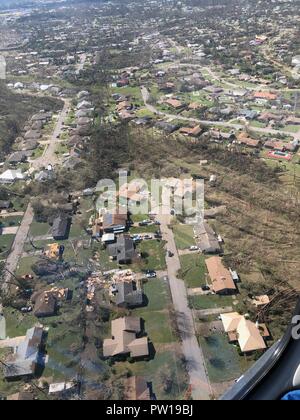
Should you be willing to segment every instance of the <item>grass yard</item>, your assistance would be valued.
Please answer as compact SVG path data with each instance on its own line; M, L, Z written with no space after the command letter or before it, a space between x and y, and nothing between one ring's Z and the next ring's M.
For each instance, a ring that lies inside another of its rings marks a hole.
M228 296L208 295L199 295L195 296L190 296L189 299L190 304L193 309L198 310L204 310L211 309L228 307L233 305L233 302L232 297Z
M13 215L8 217L2 218L0 220L1 226L4 227L11 227L20 225L20 224L22 220L22 216L13 216Z
M165 246L165 242L153 240L145 241L138 245L137 249L142 255L142 259L141 263L138 263L139 269L148 270L166 270L166 262L165 258L166 254Z
M125 363L117 363L114 367L118 375L129 371L132 375L141 376L147 378L147 381L152 383L154 392L158 400L180 400L184 399L184 395L188 388L188 381L185 369L184 368L180 359L174 350L169 350L165 351L157 351L154 359L147 362L140 362L131 364L127 362ZM172 378L172 388L171 392L166 393L163 384L165 375L170 378Z
M236 348L228 343L227 336L222 334L213 334L208 337L200 337L199 340L203 350L206 362L208 372L211 382L216 383L228 381L238 378L242 374L242 370L239 356Z
M109 257L108 252L105 250L101 251L99 251L99 261L101 269L101 270L106 271L112 270L118 268L118 265L116 261L111 261Z
M196 245L195 241L194 234L193 226L189 225L175 225L173 228L175 239L176 245L179 250L189 249L192 246Z
M298 133L300 130L300 126L298 125L287 125L284 129L284 131L291 133Z
M135 309L131 311L131 315L142 317L145 321L145 330L155 349L155 355L153 359L147 362L141 361L132 364L127 362L117 363L114 366L118 374L122 372L129 371L134 375L140 375L145 377L148 381L153 383L153 390L158 399L172 399L182 399L184 394L187 389L187 378L185 370L180 357L180 346L176 337L173 332L169 312L171 300L168 284L162 279L153 279L144 284L144 292L150 302L147 307ZM165 392L164 385L166 377L172 379L172 386L170 392Z
M25 257L20 259L16 273L18 276L22 276L28 274L34 274L31 267L32 267L33 264L39 260L39 258L37 257L32 256L28 257Z
M148 310L155 311L160 311L166 309L170 303L170 299L169 292L167 284L162 281L164 280L158 279L149 279L143 286L144 293L147 297L149 302L147 308Z
M181 270L177 275L185 281L188 288L197 288L206 283L206 272L205 259L203 255L195 254L191 254L187 255L180 256L181 266Z
M4 235L0 236L0 253L1 253L9 251L14 241L15 235L10 235L10 234L8 235Z
M31 225L30 230L30 235L34 237L39 236L43 236L48 234L51 232L51 228L49 224L47 223L39 223L34 221Z
M159 231L159 226L154 225L150 225L148 226L136 227L132 227L129 229L129 233L133 235L136 234L146 234L144 233L154 234L158 229Z

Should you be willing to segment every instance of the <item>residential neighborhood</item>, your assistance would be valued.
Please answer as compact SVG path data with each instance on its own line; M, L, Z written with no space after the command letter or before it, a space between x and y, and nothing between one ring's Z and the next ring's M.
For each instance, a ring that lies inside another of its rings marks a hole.
M300 98L299 3L295 2L268 1L222 2L139 0L96 2L55 0L50 3L34 0L29 6L0 4L0 53L5 63L5 78L0 77L0 239L1 269L0 312L0 400L215 401L237 384L284 337L299 297L299 254Z

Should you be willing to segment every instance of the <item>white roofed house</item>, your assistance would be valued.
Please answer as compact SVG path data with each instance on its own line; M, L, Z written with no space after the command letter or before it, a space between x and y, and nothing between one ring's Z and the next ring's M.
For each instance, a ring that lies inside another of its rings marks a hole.
M8 170L1 174L0 177L0 184L9 184L13 183L17 181L23 181L26 179L26 175L22 173L22 171L18 169L16 170Z
M15 380L26 377L29 378L34 377L37 373L39 367L43 368L44 364L43 350L44 340L44 329L39 325L28 330L26 335L14 348L14 352L5 360L4 371L4 377L8 380Z

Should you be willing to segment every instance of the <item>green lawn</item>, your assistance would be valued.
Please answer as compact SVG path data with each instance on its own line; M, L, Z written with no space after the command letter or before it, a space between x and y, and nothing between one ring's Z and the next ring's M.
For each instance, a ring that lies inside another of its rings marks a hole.
M129 371L132 375L146 377L147 381L152 383L154 392L158 400L182 400L188 388L188 381L185 370L177 355L172 351L157 351L154 359L147 362L140 362L131 364L127 362L123 363L118 363L114 366L117 374L123 374ZM162 375L168 375L169 377L174 379L171 393L166 393L163 388L162 381Z
M228 343L227 335L223 334L213 334L208 337L200 337L199 340L203 350L206 361L206 365L211 382L216 383L228 381L239 378L242 373L240 358L236 348Z
M175 225L173 229L175 238L176 245L179 250L182 250L190 248L190 247L195 245L194 233L193 226L189 225Z
M37 257L32 256L28 257L25 257L20 259L17 270L16 272L18 276L22 276L28 274L34 274L31 268L33 264L39 260L39 258Z
M147 297L149 302L147 308L148 310L155 311L160 311L166 309L170 302L170 298L167 284L166 284L160 279L149 279L143 286L144 293Z
M138 252L142 253L142 261L138 265L140 269L147 270L166 270L166 262L165 258L166 254L165 246L165 242L153 240L148 241L144 241L137 246Z
M14 241L15 237L15 235L1 235L0 238L0 251L1 253L9 251Z
M300 126L298 125L288 125L284 128L284 132L285 131L292 133L296 133L300 131Z
M31 225L30 229L30 233L33 237L37 236L41 236L49 234L51 232L51 228L49 224L47 223L39 223L34 221Z
M206 272L205 259L203 255L197 254L191 254L185 255L180 257L181 265L182 268L178 275L185 281L188 288L194 288L201 287L201 285L205 284L206 280Z
M209 295L199 295L197 296L190 296L189 299L190 304L192 308L198 310L202 310L218 308L223 308L227 306L232 306L233 302L232 297L227 296Z
M1 226L4 227L18 226L21 222L22 220L22 216L13 216L13 215L8 217L2 218L0 220Z
M104 251L99 251L99 257L100 255L99 261L101 269L101 270L106 271L112 270L118 268L118 266L117 262L113 261L110 260L108 253L105 249Z
M144 284L144 292L149 301L148 307L139 308L131 311L132 316L138 316L144 319L145 323L145 330L155 350L155 354L153 359L147 362L141 361L131 364L127 362L117 363L114 366L118 374L128 370L134 375L140 375L146 378L148 381L153 382L153 389L157 397L164 400L169 399L181 399L187 389L187 377L178 352L180 348L178 341L173 332L169 312L169 308L171 304L171 298L168 285L163 279L153 279ZM166 393L163 388L163 381L162 376L166 375L173 379L173 386L170 393Z
M129 233L133 235L136 234L146 234L144 233L154 234L158 229L159 231L159 226L153 225L148 225L150 226L135 227L131 227L129 231Z

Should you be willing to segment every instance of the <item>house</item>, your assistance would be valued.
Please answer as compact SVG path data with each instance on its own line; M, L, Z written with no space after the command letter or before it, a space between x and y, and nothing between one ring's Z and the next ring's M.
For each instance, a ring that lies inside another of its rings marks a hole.
M277 99L277 95L269 92L263 91L256 91L258 92L254 92L253 97L255 99L261 99L269 101L275 101Z
M136 376L132 376L125 381L124 390L124 400L131 401L146 401L151 400L151 390L148 383L147 383L143 377Z
M22 171L18 169L19 170L8 170L4 172L4 173L0 175L0 183L3 184L9 184L13 183L17 181L21 181L25 180L25 176L26 175L22 174Z
M167 99L164 103L170 107L173 108L177 110L182 109L184 106L184 104L180 101L176 99Z
M39 140L42 136L40 131L36 130L30 130L26 132L24 137L26 141L27 140Z
M197 137L201 134L203 130L202 129L200 126L201 125L198 125L194 127L183 127L178 131L182 134L186 136Z
M200 223L195 229L197 237L197 244L202 253L207 254L218 254L221 252L221 248L217 237L215 233L211 227L208 223L204 221L204 222L201 221Z
M245 353L250 353L254 351L262 350L266 349L266 345L263 337L269 336L269 332L266 330L266 326L264 325L259 326L248 320L243 316L235 312L234 313L222 314L221 317L225 332L227 332L229 336L229 341L233 343L238 342L242 352Z
M222 295L233 294L237 292L237 288L232 278L231 274L229 270L225 268L220 257L215 256L205 260L206 265L212 284L212 288L215 293Z
M142 332L142 323L141 318L133 317L124 317L112 321L112 339L105 339L103 345L103 353L104 357L125 356L129 355L132 358L141 358L149 356L149 347L148 338L144 336L145 337L138 338Z
M134 258L136 258L137 254L136 253L134 242L130 237L129 235L122 235L117 238L117 242L114 244L109 245L107 249L108 249L109 255L119 263L117 264L130 264Z
M71 223L70 217L66 216L65 214L61 214L56 218L54 220L52 230L52 235L54 240L63 240L68 238L70 226L70 221Z
M132 182L123 184L119 189L119 199L121 204L126 204L130 203L139 205L144 202L147 201L149 194L148 190L148 186L143 182L134 181Z
M23 151L18 151L20 152L16 152L11 155L10 156L8 159L8 163L12 164L12 165L26 162L26 161L28 157L28 153L26 153Z
M270 149L279 151L283 152L285 149L285 143L281 141L271 140L269 140L264 143L264 147Z
M288 125L300 125L300 118L294 117L290 117L286 119L285 123Z
M260 140L253 139L249 137L248 136L246 133L240 133L237 138L238 143L246 146L252 148L258 148L261 144Z
M275 121L279 122L282 121L282 115L272 113L268 112L263 112L258 118L259 121L267 122L271 121Z
M190 103L188 107L190 111L191 110L194 111L199 110L203 108L203 105L199 102L194 102Z
M77 105L77 110L90 109L92 108L92 103L88 101L84 100Z
M42 318L54 316L56 315L57 307L57 300L55 296L51 293L49 292L37 292L32 296L31 300L34 305L33 314L38 318Z
M128 217L127 214L113 213L104 213L102 217L102 229L104 233L117 233L115 232L121 233L126 231L127 227L127 221Z
M4 374L5 379L10 380L14 380L26 377L27 379L35 376L38 366L43 366L42 350L44 338L44 332L43 327L37 326L39 327L34 327L28 330L24 338L14 349L14 353L5 361Z
M179 129L179 125L177 125L165 122L166 121L160 121L155 124L155 126L156 128L162 131L163 131L168 134L172 134L174 132Z
M258 113L258 112L254 110L250 110L246 109L245 110L241 110L239 114L241 116L247 119L248 120L253 120L257 117Z
M141 289L137 285L134 281L122 281L115 284L113 294L114 298L114 302L117 306L127 308L132 308L140 306L143 304L143 293Z

